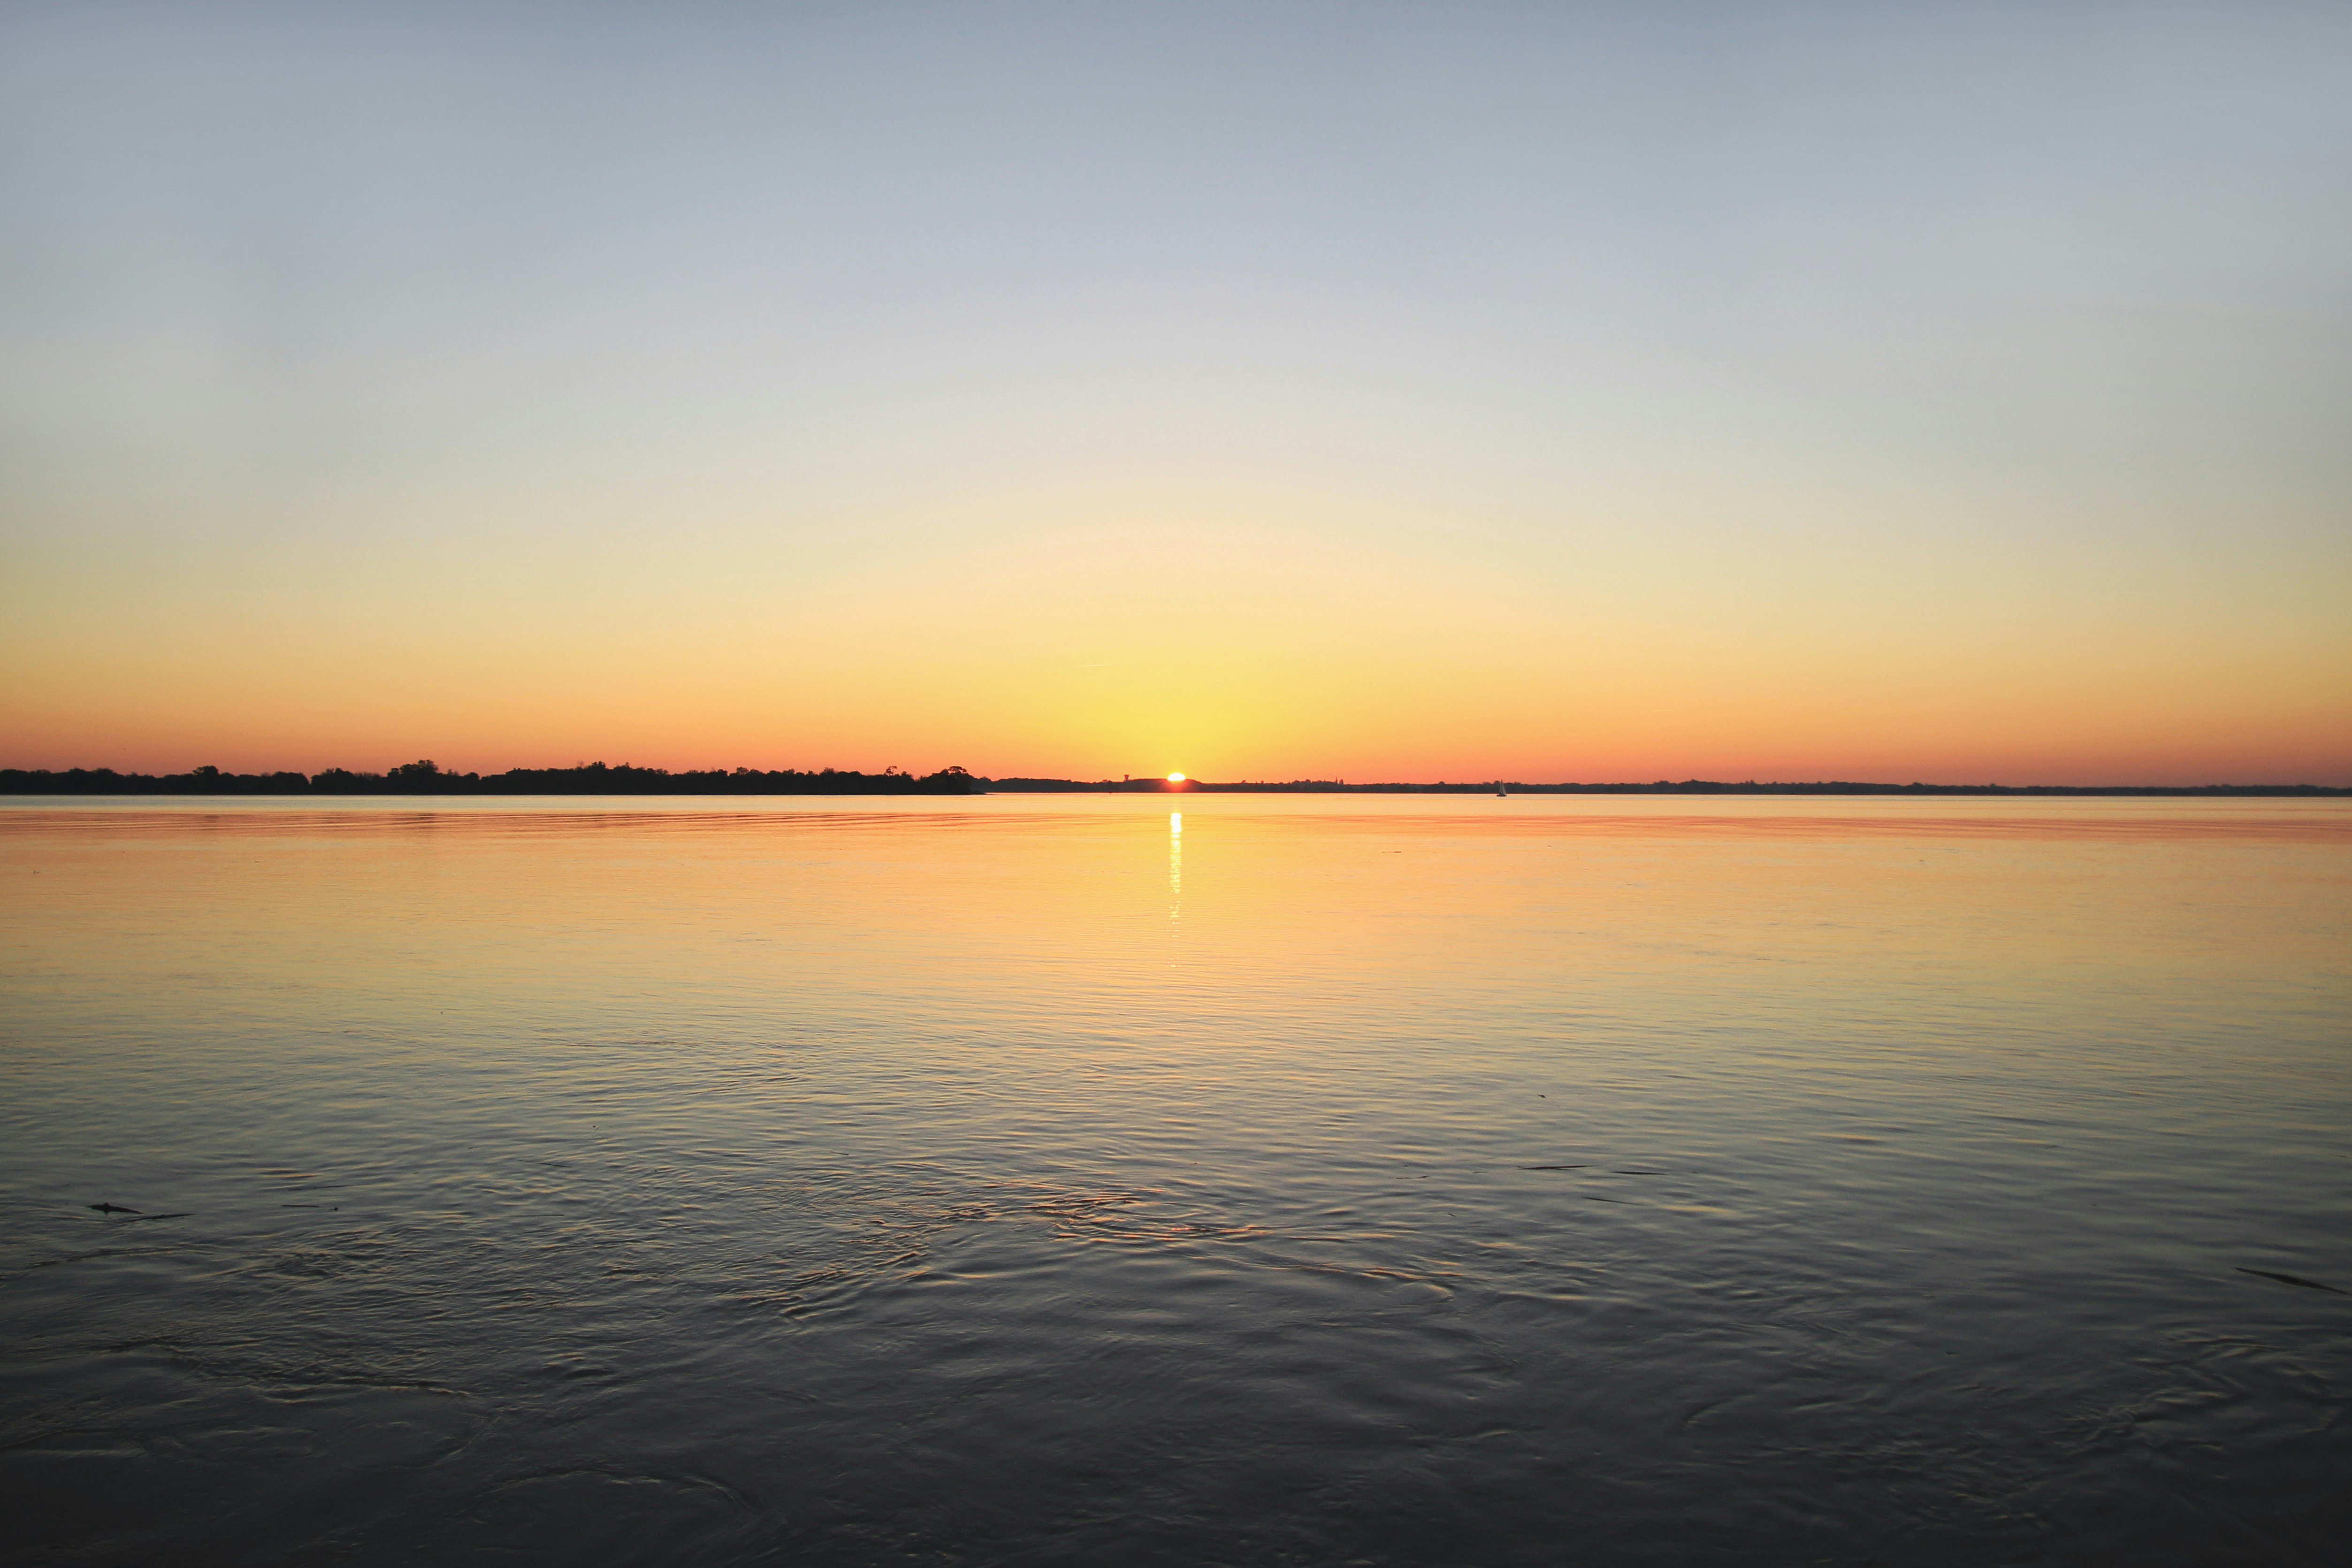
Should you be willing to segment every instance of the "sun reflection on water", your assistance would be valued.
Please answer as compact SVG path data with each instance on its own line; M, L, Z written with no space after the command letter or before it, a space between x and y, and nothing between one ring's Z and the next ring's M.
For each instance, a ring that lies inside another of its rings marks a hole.
M1170 918L1171 924L1181 920L1182 887L1182 813L1170 813L1169 895L1170 899Z

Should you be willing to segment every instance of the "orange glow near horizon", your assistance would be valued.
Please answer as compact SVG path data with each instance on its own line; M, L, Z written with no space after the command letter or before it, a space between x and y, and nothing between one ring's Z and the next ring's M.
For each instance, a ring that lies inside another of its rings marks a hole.
M24 601L3 634L10 679L0 685L0 765L152 772L380 769L425 756L462 772L602 761L679 768L966 768L983 776L1122 777L1152 752L1187 754L1192 779L1602 782L1689 778L2099 784L2352 783L2352 637L2324 576L2288 585L2158 577L2131 594L2035 605L1961 572L1794 571L1766 595L1737 565L1628 559L1562 582L1515 582L1475 562L1352 540L1256 541L1161 527L1129 538L1063 535L938 557L821 594L752 572L726 579L690 561L551 591L526 575L383 574L361 581L280 565L271 582L236 586L233 570L121 563L114 577ZM1976 628L2001 603L2009 620L1998 639ZM1175 645L1144 628L1174 623L1196 628Z

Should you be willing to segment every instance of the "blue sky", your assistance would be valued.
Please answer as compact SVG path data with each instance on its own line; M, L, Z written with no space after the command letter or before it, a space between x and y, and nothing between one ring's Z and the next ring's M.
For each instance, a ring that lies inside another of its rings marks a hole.
M1003 746L995 766L1108 768L1162 742L1202 770L1447 772L2008 766L2063 773L2352 768L2346 418L2352 402L2352 12L2337 5L16 6L0 23L0 486L16 696L1 712L30 760L343 761L351 744L433 747L499 765L619 746L664 759L945 763L908 748ZM298 645L343 671L285 668Z

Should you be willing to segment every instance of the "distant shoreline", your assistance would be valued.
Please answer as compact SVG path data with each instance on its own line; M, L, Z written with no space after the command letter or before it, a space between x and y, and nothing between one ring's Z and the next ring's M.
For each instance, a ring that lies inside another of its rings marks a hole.
M714 770L680 772L599 763L559 769L515 769L497 774L456 773L422 761L373 774L334 768L311 776L293 772L240 775L209 767L172 774L120 773L109 769L34 770L0 768L0 795L970 795L986 794L1307 794L1476 795L1495 793L1498 781L1354 784L1332 780L1171 783L1156 777L1091 781L1023 777L990 779L953 767L921 776L900 772ZM2090 785L1850 782L1727 782L1690 779L1645 783L1507 783L1500 787L1522 795L2272 797L2352 797L2352 787L2307 784Z

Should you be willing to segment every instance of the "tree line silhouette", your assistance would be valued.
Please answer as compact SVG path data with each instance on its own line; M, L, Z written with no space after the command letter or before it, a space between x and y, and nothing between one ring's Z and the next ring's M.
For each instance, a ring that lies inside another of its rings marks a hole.
M747 768L680 771L595 762L565 768L517 768L492 774L448 771L428 759L394 766L380 773L332 768L310 776L295 772L240 774L206 765L186 773L154 775L79 768L63 771L0 769L0 793L26 794L407 795L967 795L978 793L979 782L959 766L919 776L890 767L877 774L833 769L762 771Z
M379 773L332 768L310 776L295 771L236 774L208 764L179 774L123 773L108 768L53 771L0 768L0 795L965 795L986 793L1486 794L1497 788L1497 781L1348 784L1335 779L1171 784L1158 776L1094 781L1024 777L985 778L955 765L919 776L891 766L876 774L846 770L669 770L599 762L565 768L516 768L490 775L444 770L429 759L394 766ZM2308 784L2098 785L1898 784L1840 781L1800 783L1687 780L1644 783L1507 783L1514 795L1573 795L2344 796L2352 789Z

